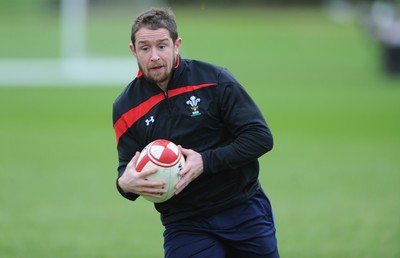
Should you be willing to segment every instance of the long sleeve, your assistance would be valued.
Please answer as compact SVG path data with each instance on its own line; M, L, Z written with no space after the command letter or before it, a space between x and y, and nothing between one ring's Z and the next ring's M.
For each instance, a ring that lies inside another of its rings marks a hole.
M229 169L233 170L249 162L253 161L272 149L273 145L273 140L272 135L260 110L242 86L227 72L222 74L221 85L225 84L221 93L220 100L221 112L224 122L234 136L234 140L228 144L214 149L205 151L201 153L204 161L204 173L215 173Z

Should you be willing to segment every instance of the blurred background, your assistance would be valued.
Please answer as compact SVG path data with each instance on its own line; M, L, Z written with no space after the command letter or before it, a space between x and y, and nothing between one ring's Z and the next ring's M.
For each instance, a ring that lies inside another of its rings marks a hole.
M332 257L400 257L400 157L400 67L399 63L400 35L400 1L307 1L215 0L211 1L155 0L150 1L128 0L0 0L0 257L163 257L162 238L163 229L152 204L142 199L132 203L123 199L115 188L117 155L111 115L113 101L138 72L136 62L129 49L131 24L138 13L153 6L170 6L176 15L179 33L183 40L181 53L184 58L198 59L227 67L243 85L261 108L275 138L275 148L261 158L260 181L270 198L274 209L281 257L327 258Z

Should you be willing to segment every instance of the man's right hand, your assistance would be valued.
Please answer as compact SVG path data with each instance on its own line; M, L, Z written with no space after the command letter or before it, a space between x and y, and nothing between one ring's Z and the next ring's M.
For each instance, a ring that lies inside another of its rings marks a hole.
M160 198L160 195L167 191L161 188L167 183L165 181L155 180L148 180L147 178L148 176L157 172L157 168L154 168L137 172L135 166L139 157L140 153L136 152L135 156L132 159L128 164L122 176L118 180L118 185L125 193L129 192L137 194L151 197Z

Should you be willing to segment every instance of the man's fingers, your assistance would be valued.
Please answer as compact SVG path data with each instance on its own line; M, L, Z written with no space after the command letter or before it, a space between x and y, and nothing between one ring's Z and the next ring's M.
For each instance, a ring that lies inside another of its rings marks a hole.
M178 147L181 152L184 156L187 156L187 151L189 150L184 148L180 145L178 145Z
M148 192L144 192L139 195L143 196L157 198L161 198L161 197L163 193L159 192L153 193Z
M165 186L166 182L161 180L151 180L145 179L145 181L140 184L144 187L161 187Z
M153 194L155 195L160 194L166 193L167 191L161 187L142 187L139 192L141 195L144 194L146 195Z
M136 167L136 164L140 154L139 152L136 152L134 156L132 158L128 165L128 166L132 166Z
M189 167L187 166L183 166L183 167L178 173L179 176L181 177L185 176L188 172L189 171Z
M162 180L150 179L152 178L148 179L147 177L158 172L158 169L156 168L152 168L138 173L143 180L141 183L142 186L147 187L161 187L165 186L166 182Z
M161 195L167 192L168 191L164 189L165 182L159 181L157 181L147 180L146 185L144 183L143 185L138 192L138 194L146 196L158 198L162 196Z
M151 175L156 173L158 170L158 168L154 167L155 168L146 169L148 170L144 170L140 172L139 172L141 177L144 178L145 178Z
M188 177L184 177L182 178L178 181L178 182L175 187L176 191L175 192L176 195L180 193L189 183L190 181Z

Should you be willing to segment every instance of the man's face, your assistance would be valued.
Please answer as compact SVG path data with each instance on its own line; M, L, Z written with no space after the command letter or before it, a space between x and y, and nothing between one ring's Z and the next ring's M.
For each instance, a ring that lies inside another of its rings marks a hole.
M135 45L130 44L130 49L137 59L139 67L146 79L158 85L161 89L166 90L168 83L171 78L173 68L176 62L176 58L181 44L181 38L177 39L174 44L167 29L162 28L155 30L153 30L143 27L136 32L136 40Z

